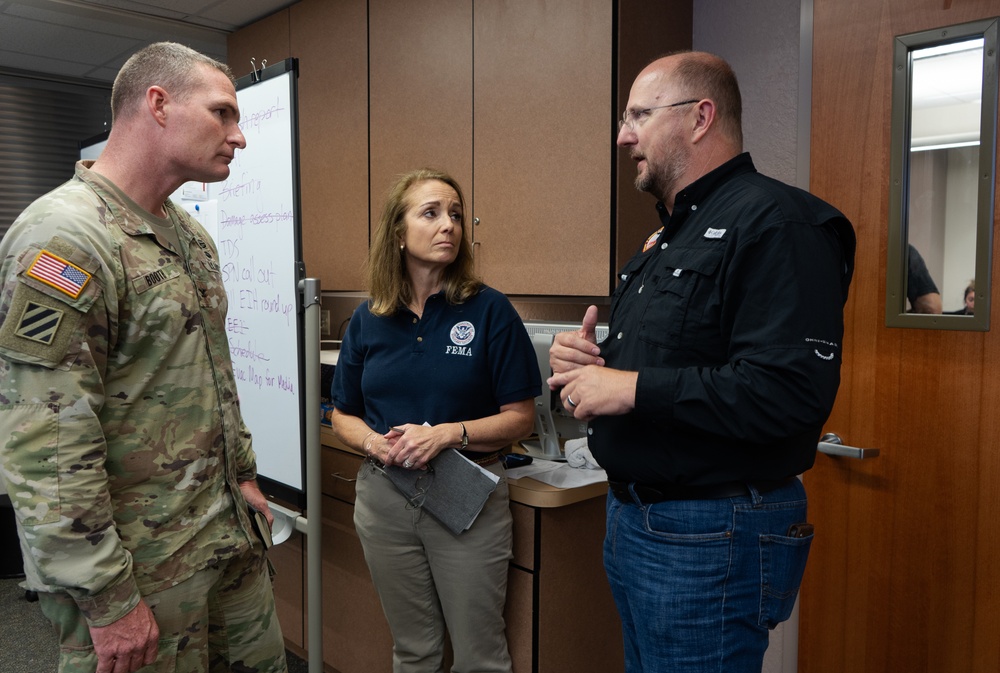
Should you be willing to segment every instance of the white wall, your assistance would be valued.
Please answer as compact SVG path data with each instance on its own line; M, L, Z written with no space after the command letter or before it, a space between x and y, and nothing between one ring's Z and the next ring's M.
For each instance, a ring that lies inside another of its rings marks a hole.
M743 99L743 124L745 149L750 152L759 171L788 183L798 184L799 161L800 61L800 22L802 0L694 0L693 49L714 53L726 59L733 67L739 80ZM811 0L807 11L811 18ZM806 39L811 50L811 41L807 35Z

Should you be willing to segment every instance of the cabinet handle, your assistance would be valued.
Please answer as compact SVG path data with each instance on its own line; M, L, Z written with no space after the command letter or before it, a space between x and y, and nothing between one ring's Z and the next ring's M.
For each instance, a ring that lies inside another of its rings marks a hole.
M349 483L353 483L358 480L355 478L348 478L343 476L338 472L331 473L332 477Z

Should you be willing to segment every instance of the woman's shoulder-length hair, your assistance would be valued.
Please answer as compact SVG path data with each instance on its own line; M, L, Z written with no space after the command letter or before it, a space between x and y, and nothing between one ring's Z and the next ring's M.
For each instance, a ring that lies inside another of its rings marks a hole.
M475 275L471 244L465 234L466 204L463 192L457 181L447 173L433 168L422 168L400 175L390 188L372 238L368 256L366 273L370 299L370 312L377 316L388 316L408 305L412 298L412 286L405 267L405 251L400 247L406 231L405 215L409 204L406 196L415 185L428 180L436 180L446 184L456 191L461 208L461 222L462 234L456 259L445 269L443 290L448 303L460 304L479 292L483 282Z

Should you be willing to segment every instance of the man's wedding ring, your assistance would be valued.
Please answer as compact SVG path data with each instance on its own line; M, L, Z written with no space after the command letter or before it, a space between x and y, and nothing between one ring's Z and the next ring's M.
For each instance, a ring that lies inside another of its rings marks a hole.
M572 399L570 395L567 395L566 401L567 405L573 408L574 408L578 405Z
M403 467L408 469L413 467L413 463L408 459L405 459L403 463Z

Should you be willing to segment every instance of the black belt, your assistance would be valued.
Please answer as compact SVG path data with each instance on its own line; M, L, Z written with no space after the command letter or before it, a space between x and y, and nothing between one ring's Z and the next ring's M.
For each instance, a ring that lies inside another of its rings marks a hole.
M729 482L711 485L678 485L664 484L650 485L632 482L614 481L609 480L609 486L612 493L619 501L626 503L635 503L630 487L643 505L666 501L679 500L721 499L749 495L751 487L760 494L775 490L790 483L796 477L790 477L779 480L758 480L746 482Z

